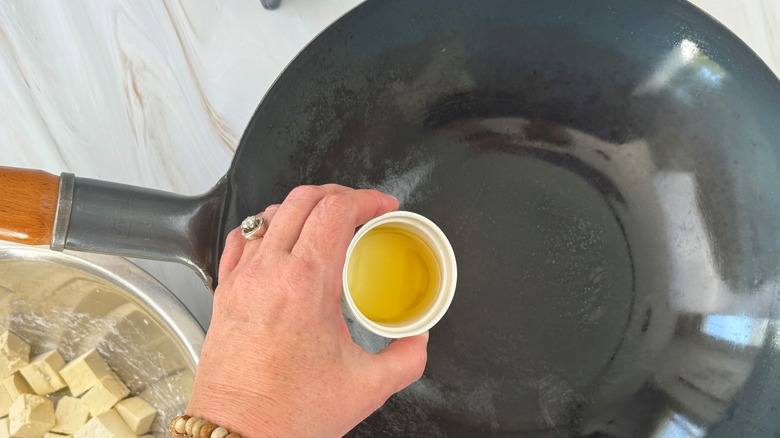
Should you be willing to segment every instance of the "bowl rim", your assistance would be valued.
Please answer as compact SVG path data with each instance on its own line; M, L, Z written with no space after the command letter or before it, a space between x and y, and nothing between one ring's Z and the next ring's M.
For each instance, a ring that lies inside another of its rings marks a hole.
M0 245L0 263L7 260L20 260L49 262L75 269L96 277L129 293L131 299L154 317L171 333L184 349L192 371L196 369L205 337L205 331L185 305L167 288L149 273L123 257L101 254L78 252L78 256L69 251L59 252L53 251L46 247L25 246L2 241Z

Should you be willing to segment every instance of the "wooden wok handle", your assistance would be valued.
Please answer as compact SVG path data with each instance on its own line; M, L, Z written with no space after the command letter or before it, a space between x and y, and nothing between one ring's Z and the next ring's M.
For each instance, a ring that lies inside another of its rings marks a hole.
M51 240L58 200L59 182L59 177L42 171L4 167L0 166L0 240L4 240L31 245L38 245L49 244Z

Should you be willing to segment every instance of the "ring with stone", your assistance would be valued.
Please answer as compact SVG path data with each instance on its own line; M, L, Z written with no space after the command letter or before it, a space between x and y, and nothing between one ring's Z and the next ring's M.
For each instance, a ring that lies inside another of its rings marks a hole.
M267 230L267 222L261 217L252 215L246 218L241 224L241 231L244 238L248 240L252 240L260 238L264 235Z

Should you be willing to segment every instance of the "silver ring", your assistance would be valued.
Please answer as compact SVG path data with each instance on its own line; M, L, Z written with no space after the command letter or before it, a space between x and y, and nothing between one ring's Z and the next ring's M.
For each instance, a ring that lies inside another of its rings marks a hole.
M241 229L242 235L245 239L250 240L261 238L265 233L267 229L266 222L263 217L253 216L248 216L241 224Z

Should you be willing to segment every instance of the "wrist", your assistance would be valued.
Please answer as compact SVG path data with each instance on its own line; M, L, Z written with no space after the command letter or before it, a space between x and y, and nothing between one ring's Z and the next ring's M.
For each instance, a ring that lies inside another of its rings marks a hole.
M280 405L281 401L268 396L269 392L264 383L249 376L249 371L257 367L257 363L264 363L260 358L252 357L237 349L236 344L230 342L220 343L219 348L214 347L213 338L234 338L234 334L220 335L225 327L213 324L207 337L201 357L189 403L185 411L186 415L198 417L219 425L230 431L238 434L243 438L254 438L288 436L287 429L290 425L285 422L286 417Z
M239 391L234 389L209 386L207 391L195 391L185 411L187 415L198 417L223 427L229 431L237 433L243 438L256 438L289 436L291 429L285 415L281 415L274 401L255 394L250 394L247 390Z

